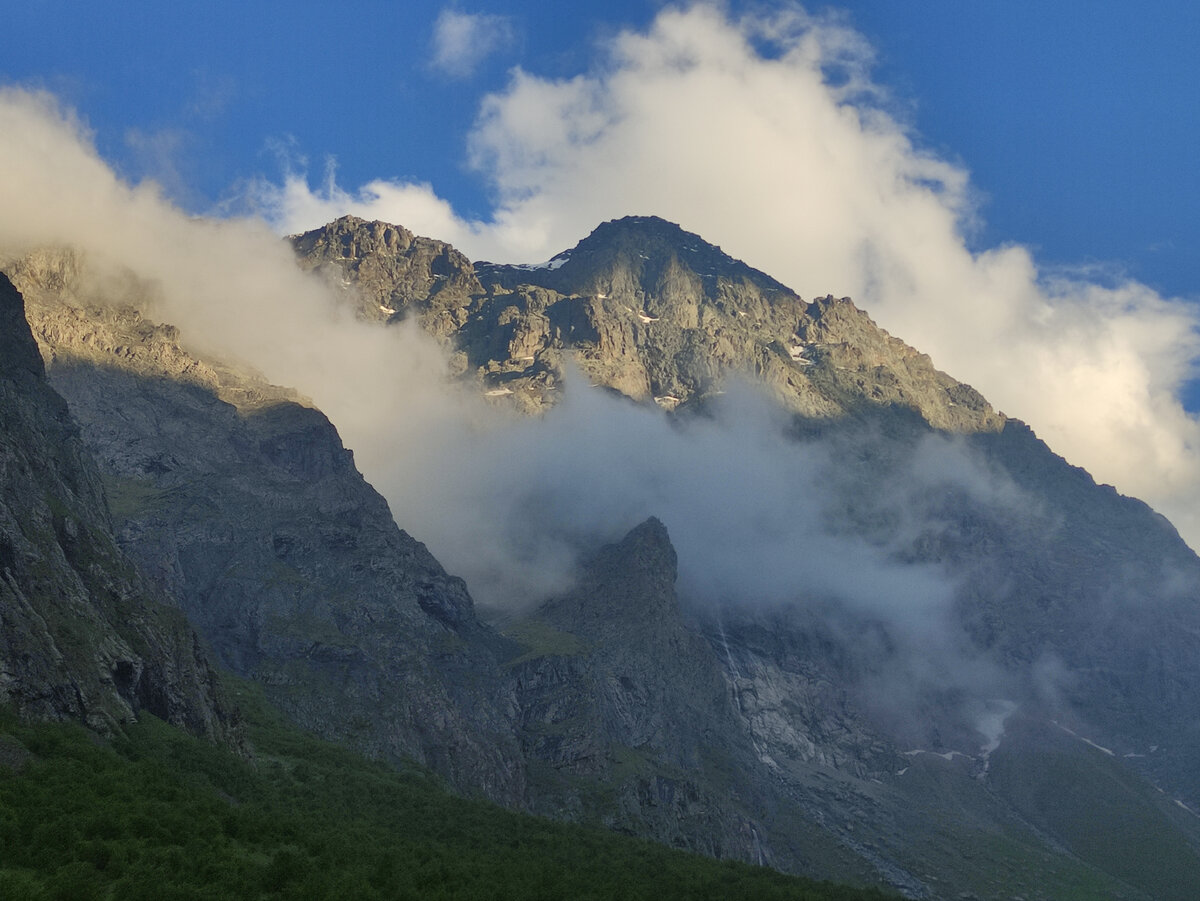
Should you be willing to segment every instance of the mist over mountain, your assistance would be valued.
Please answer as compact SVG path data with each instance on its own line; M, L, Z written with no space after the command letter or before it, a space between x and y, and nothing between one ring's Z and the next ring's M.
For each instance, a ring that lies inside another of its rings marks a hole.
M453 247L386 223L346 218L283 242L259 223L183 218L151 189L124 186L48 100L17 93L2 102L14 191L0 221L0 262L23 293L47 371L97 469L83 507L124 556L104 555L182 609L221 665L254 681L293 722L386 760L419 759L460 790L523 808L813 875L896 887L909 896L1190 898L1200 877L1196 815L1199 806L1200 562L1165 519L1056 456L1039 438L842 297L805 298L677 225L647 215L611 221L541 265L475 264ZM125 650L114 656L64 655L66 674L122 717L165 708L112 675L155 672ZM46 555L74 541L67 521L26 491L11 518L20 527L55 522ZM9 654L6 685L44 685L55 653ZM29 555L11 552L13 579Z
M193 247L142 263L114 243L34 251L8 244L5 267L23 292L47 368L99 465L119 542L150 580L175 597L225 667L255 680L294 722L379 757L422 760L457 787L512 805L812 875L894 886L912 897L1058 897L1070 891L1129 898L1184 898L1200 874L1200 765L1193 698L1200 681L1200 562L1165 519L1058 458L1027 428L877 325L848 298L803 300L782 284L661 218L633 217L601 224L586 240L539 266L474 264L453 248L390 224L345 218L281 244L250 230L190 231ZM1131 835L1167 856L1109 853ZM271 384L292 375L298 392Z

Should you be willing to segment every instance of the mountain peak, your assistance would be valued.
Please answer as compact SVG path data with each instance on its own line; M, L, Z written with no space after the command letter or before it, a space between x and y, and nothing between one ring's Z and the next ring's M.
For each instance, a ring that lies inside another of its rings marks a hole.
M622 629L630 624L678 617L678 603L675 591L677 572L677 555L663 522L651 516L617 541L602 547L583 565L578 584L573 591L562 597L550 600L542 607L542 613L552 621L590 640Z
M567 354L592 382L670 410L721 391L726 376L739 372L761 382L792 412L824 420L862 407L893 406L915 410L933 427L962 432L997 430L1004 422L977 392L935 369L931 360L881 329L847 299L806 302L787 286L674 223L657 216L636 215L603 222L578 244L543 263L516 265L473 263L449 245L414 235L398 226L346 217L292 239L303 267L318 270L350 292L363 318L386 322L414 314L428 331L456 347L455 367L476 373L487 395L533 413L544 409L559 397Z
M795 297L794 292L766 274L727 254L719 247L674 223L657 216L628 216L603 222L572 248L561 252L543 264L505 265L478 263L476 268L483 282L498 284L510 290L531 280L542 286L564 293L607 295L627 284L635 290L655 294L665 280L685 278L705 293L715 297L721 279L734 282L752 282L765 291Z

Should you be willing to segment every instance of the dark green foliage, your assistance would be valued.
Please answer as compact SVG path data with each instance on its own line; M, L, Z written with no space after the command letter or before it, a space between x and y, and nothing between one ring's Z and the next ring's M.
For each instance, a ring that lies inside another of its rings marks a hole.
M0 731L33 755L18 769L0 767L0 897L31 899L219 899L223 898L490 899L801 899L805 901L883 899L879 892L813 883L742 864L713 861L611 833L550 822L449 795L423 770L400 772L282 727L263 709L249 715L258 757L243 760L148 717L109 746L77 726L29 725L0 713Z

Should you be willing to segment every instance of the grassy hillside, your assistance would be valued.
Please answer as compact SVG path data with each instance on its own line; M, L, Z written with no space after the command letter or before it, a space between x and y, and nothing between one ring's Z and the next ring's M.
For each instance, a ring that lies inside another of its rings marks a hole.
M31 899L211 899L234 898L343 899L788 899L853 901L885 898L880 892L813 883L742 864L714 861L627 837L511 813L484 802L452 797L423 771L398 772L285 727L243 689L255 757L249 762L148 717L109 744L75 725L28 725L0 711L0 897Z

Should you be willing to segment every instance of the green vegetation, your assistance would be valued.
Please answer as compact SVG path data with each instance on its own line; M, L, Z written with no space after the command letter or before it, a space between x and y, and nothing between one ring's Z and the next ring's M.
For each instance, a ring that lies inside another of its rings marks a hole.
M504 635L524 646L525 651L510 661L508 665L514 665L543 656L577 656L587 652L588 646L575 635L558 629L535 615L522 620L503 629Z
M1080 859L1102 871L1141 888L1161 901L1193 901L1200 885L1200 856L1183 836L1196 831L1190 815L1179 816L1165 796L1159 796L1144 782L1103 752L1062 736L1046 735L1037 750L997 753L992 766L994 783L1026 820L1059 838Z
M165 503L165 492L158 488L149 480L103 475L102 479L110 510L116 520L125 520L161 508Z
M109 744L75 725L30 725L0 712L0 897L30 899L441 899L802 899L806 901L850 901L885 898L881 892L814 883L742 864L714 861L612 833L547 821L448 795L433 777L415 767L401 772L300 733L281 723L249 689L237 688L257 755L250 761L197 740L149 717Z

